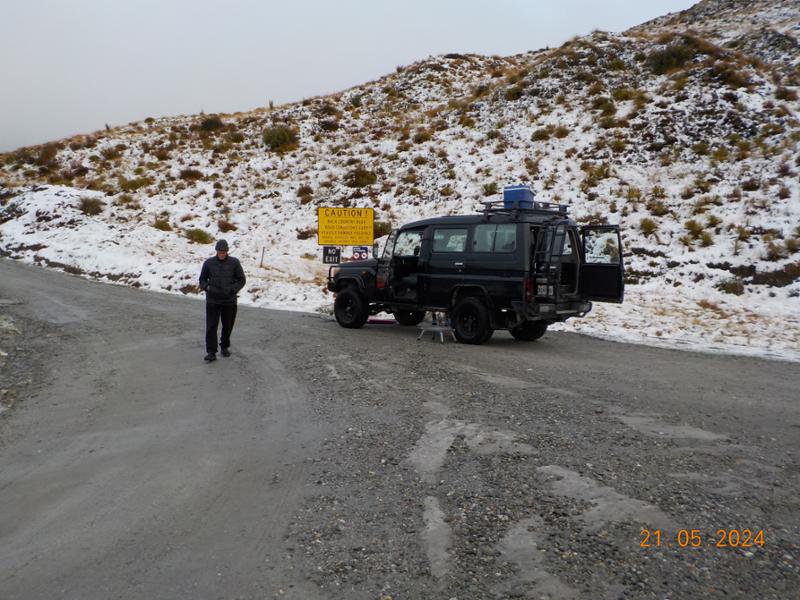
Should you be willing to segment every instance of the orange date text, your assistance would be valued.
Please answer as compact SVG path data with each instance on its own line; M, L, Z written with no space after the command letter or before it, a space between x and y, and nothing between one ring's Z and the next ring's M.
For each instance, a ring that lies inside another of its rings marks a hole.
M680 529L675 533L667 532L660 529L651 529L643 528L640 533L639 546L643 548L698 548L702 547L733 548L743 548L764 547L766 537L763 530L741 529L718 529L712 534L696 529Z

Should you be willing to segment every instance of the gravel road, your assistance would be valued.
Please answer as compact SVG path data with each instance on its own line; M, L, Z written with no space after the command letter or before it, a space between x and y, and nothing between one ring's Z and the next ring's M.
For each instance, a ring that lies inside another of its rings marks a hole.
M799 598L800 582L800 364L624 345L565 333L549 333L537 343L518 343L502 331L482 348L416 339L416 329L377 324L349 332L323 316L240 307L232 358L203 363L201 301L145 292L0 260L0 320L7 324L0 373L6 408L0 416L0 597L4 599L344 598L348 599L621 598ZM649 547L641 547L643 528L650 531Z

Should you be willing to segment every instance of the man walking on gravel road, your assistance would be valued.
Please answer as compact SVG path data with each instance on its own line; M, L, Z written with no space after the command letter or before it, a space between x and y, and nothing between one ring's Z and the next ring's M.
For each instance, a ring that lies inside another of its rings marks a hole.
M222 328L219 346L223 357L230 357L230 338L237 312L237 293L245 286L246 278L239 260L228 255L228 243L221 238L215 245L216 255L205 260L202 267L199 279L199 288L206 292L206 334L205 339L207 355L203 359L208 362L216 361L218 325L221 319Z

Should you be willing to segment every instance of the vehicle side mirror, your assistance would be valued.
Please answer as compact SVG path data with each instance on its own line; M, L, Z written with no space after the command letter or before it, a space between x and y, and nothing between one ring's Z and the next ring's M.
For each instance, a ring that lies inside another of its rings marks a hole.
M372 248L372 254L373 258L378 259L379 257L379 246L378 242L374 242Z

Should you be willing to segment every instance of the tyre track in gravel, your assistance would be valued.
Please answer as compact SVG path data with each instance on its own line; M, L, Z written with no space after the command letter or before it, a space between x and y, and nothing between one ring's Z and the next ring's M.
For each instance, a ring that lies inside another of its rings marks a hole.
M536 349L501 339L485 348L413 342L412 332L395 327L369 326L360 332L333 331L342 342L319 352L313 365L328 408L344 401L359 414L358 430L375 432L386 454L406 457L395 461L404 474L402 487L391 480L393 469L363 491L363 479L343 470L344 462L326 463L326 498L305 516L305 530L321 534L309 545L298 527L295 534L314 568L326 573L316 583L342 597L369 598L381 593L395 597L553 597L557 598L678 597L786 597L798 582L796 525L798 473L794 433L799 421L791 390L798 371L796 365L720 357L688 354L549 334ZM407 536L406 544L416 544L412 561L390 547L383 566L347 551L349 546L402 534L400 527L387 534L387 524L398 519L391 509L382 512L380 532L354 525L325 530L315 518L361 523L357 498L373 494L379 487L406 508L402 527L416 526L417 538ZM742 550L660 548L650 551L639 547L641 526L664 529L665 538L681 529L700 529L707 537L718 527L769 529L773 545L749 556ZM434 473L407 470L419 443L429 447L432 440L444 443L445 462ZM489 440L496 431L531 451L477 452L471 440L477 427ZM616 372L606 368L620 352L656 366L651 374L620 362ZM353 440L346 435L328 442L334 455L354 447ZM347 464L376 465L377 453L350 455ZM693 381L679 375L699 370L695 361L709 369ZM753 394L769 377L773 377L768 396ZM366 585L365 568L386 574ZM446 439L425 433L427 426L447 432ZM764 369L759 383L746 380L753 370ZM400 430L386 431L387 422Z

